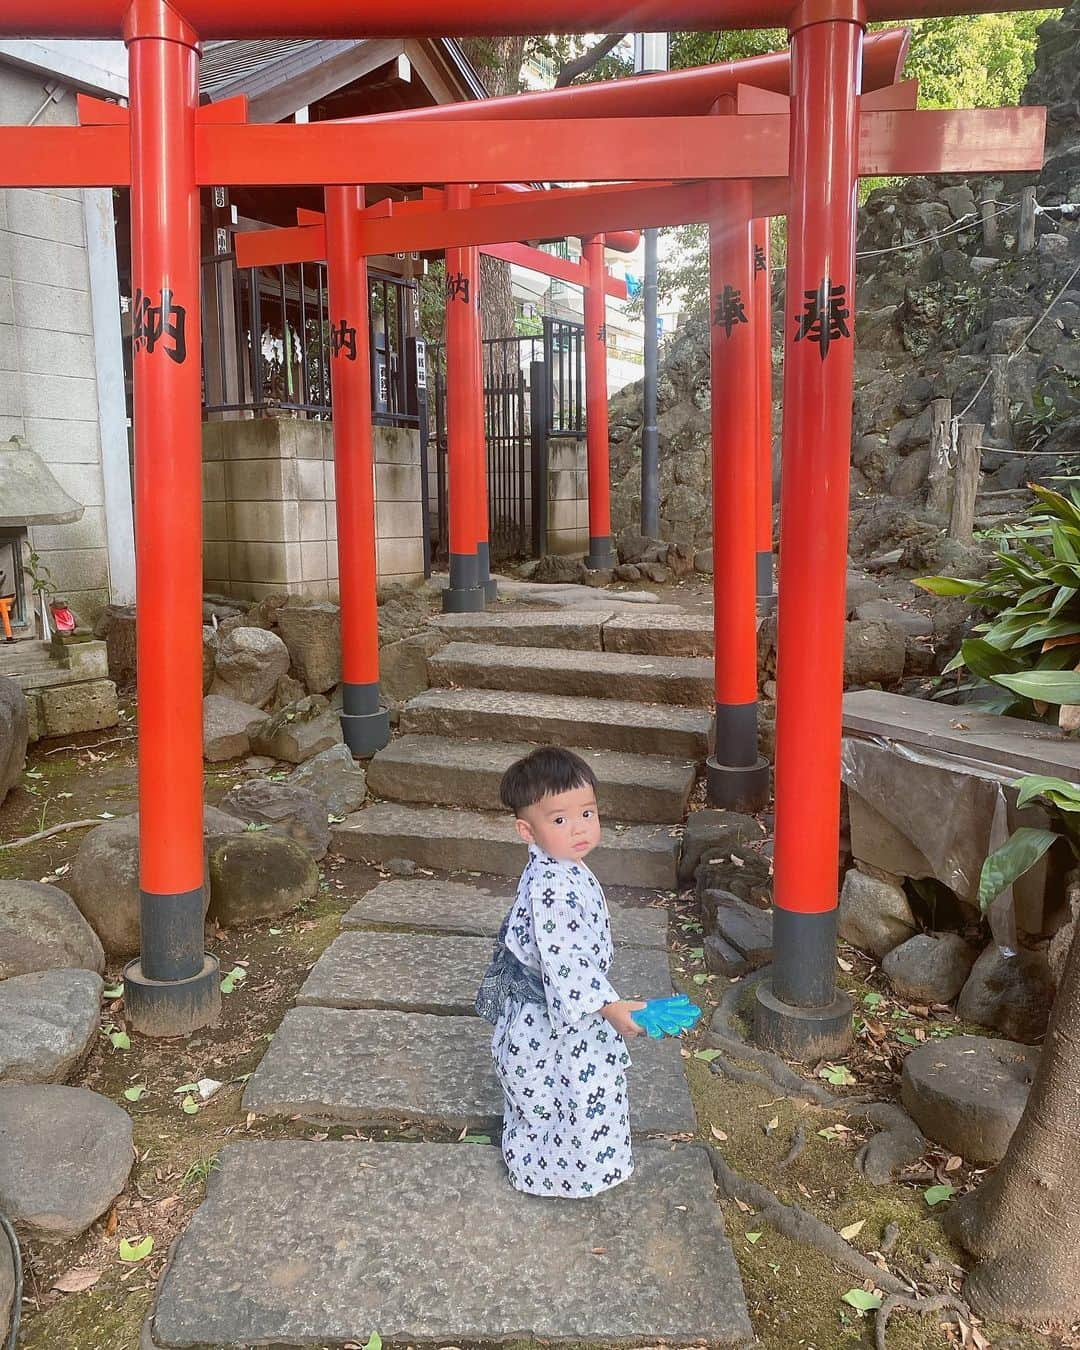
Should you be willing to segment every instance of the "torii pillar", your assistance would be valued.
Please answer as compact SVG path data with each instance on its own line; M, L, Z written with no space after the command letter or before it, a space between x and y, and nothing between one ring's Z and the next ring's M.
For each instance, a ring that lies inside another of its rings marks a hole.
M752 186L745 179L713 183L710 190L709 243L715 703L716 716L715 749L706 766L708 800L716 806L743 811L761 810L769 798L769 765L758 753L757 663L755 597L755 509L757 401L755 379L756 346L753 316Z
M584 330L589 530L589 546L585 564L591 570L609 570L618 563L612 544L610 502L610 464L607 379L607 346L605 276L605 244L603 234L582 238L588 280L584 290Z
M785 348L776 744L773 963L770 976L758 986L754 1034L759 1043L795 1059L809 1060L841 1053L851 1040L851 1004L835 987L845 602L850 442L852 420L858 111L865 15L861 0L834 0L834 9L797 10L792 22L792 108Z
M771 613L775 607L772 543L773 496L772 459L772 363L771 324L772 314L769 219L759 218L753 221L752 232L753 254L753 314L752 323L755 351L756 428L755 435L757 469L755 494L756 542L756 589L759 614Z
M481 278L482 272L479 247L472 247L468 250L470 268L475 279L475 298L473 306L473 330L471 344L475 369L474 432L473 444L476 500L477 554L478 582L484 592L486 602L495 602L498 598L498 584L490 570L490 532L485 401L483 336L481 306Z

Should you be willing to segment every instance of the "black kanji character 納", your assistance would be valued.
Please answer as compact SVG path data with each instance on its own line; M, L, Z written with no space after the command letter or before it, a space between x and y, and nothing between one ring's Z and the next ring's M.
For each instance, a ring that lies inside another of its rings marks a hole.
M148 295L137 289L133 305L133 345L135 352L145 348L148 355L152 355L158 343L162 342L167 356L177 364L183 364L187 357L186 340L186 308L173 303L171 288L166 287L159 290L160 304L155 306Z
M446 275L446 301L451 301L458 297L467 304L469 303L470 283L470 278L460 272Z
M353 361L357 360L357 336L355 326L348 325L344 317L339 323L330 329L331 353L333 357L341 357Z

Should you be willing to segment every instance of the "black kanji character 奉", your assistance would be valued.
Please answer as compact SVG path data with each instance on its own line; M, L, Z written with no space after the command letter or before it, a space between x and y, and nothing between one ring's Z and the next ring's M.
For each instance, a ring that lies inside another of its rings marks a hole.
M167 356L177 364L183 364L187 357L186 338L186 308L173 303L171 289L166 287L159 290L160 305L153 305L150 298L138 288L133 304L133 345L135 352L145 348L148 355L152 355L158 343L162 342Z
M832 342L841 339L851 339L851 332L847 322L850 316L846 300L846 284L832 285L830 279L826 274L817 288L804 291L804 313L794 317L797 328L795 342L806 338L819 344L819 356L824 362Z
M598 326L597 333L597 340L600 342L606 343L607 337L607 327L606 323L603 323Z
M446 297L448 301L458 298L462 299L465 303L469 303L470 279L461 272L448 275L446 281Z
M765 251L763 245L754 245L754 273L767 271L767 265Z
M357 360L357 339L356 328L347 324L346 320L342 318L339 324L330 329L331 352L332 356L337 357L342 356L346 359L353 361Z
M745 311L740 289L725 284L722 292L718 292L715 298L715 305L713 317L713 324L718 327L723 326L726 336L730 337L736 324L749 322Z

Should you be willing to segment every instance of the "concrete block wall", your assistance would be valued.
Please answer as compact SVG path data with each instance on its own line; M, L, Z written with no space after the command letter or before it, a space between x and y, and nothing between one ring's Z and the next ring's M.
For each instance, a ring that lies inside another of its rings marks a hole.
M552 437L548 442L548 475L547 552L565 555L583 555L588 552L589 538L587 453L585 439L566 437Z
M251 599L282 591L336 601L338 597L337 531L332 423L284 418L263 418L203 424L204 581L207 591ZM417 433L409 429L376 427L374 435L378 578L382 581L411 581L423 575L420 455Z
M29 541L49 568L60 593L84 620L92 623L109 599L109 576L99 416L89 273L82 194L78 189L0 189L0 442L17 435L41 456L63 488L86 508L80 521L71 524L32 527ZM25 124L39 109L45 97L41 78L7 65L0 66L0 124ZM70 93L59 102L50 103L37 124L69 124L75 121L75 99Z

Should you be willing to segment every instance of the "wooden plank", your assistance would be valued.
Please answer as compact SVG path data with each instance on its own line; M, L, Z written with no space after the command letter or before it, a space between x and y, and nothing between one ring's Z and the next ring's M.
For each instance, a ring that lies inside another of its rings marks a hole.
M845 694L843 708L843 734L881 738L944 755L953 755L995 768L1006 774L1049 774L1080 783L1080 741L1065 737L1056 727L980 711L973 706L948 705L879 691L861 690Z

